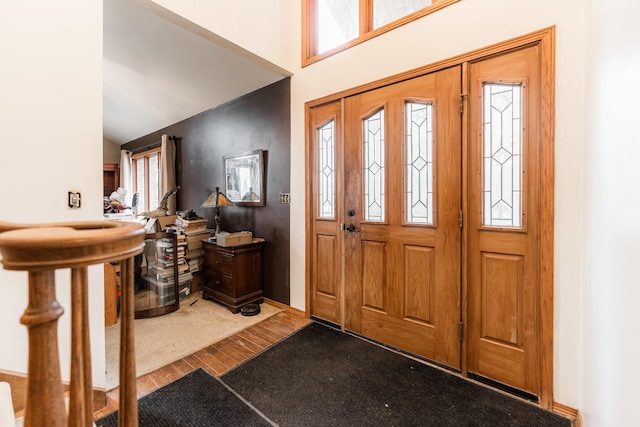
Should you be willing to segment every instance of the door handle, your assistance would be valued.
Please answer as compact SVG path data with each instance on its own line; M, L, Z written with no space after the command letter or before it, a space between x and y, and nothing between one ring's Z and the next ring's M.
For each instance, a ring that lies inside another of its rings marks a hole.
M353 224L341 224L341 230L350 232L352 233L357 231L356 226Z

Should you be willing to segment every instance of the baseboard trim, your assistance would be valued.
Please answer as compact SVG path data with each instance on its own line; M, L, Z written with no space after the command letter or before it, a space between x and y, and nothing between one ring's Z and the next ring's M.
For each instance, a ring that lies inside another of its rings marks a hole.
M10 385L11 391L11 395L15 414L17 414L24 409L24 404L26 393L26 375L10 371L0 370L0 381L6 382Z
M294 308L290 306L268 298L264 298L264 302L265 302L276 307L281 309L289 313L305 318L309 318L304 311Z
M553 402L552 411L560 415L564 416L573 420L575 427L582 427L583 425L581 417L579 410L573 408L563 404L557 402Z

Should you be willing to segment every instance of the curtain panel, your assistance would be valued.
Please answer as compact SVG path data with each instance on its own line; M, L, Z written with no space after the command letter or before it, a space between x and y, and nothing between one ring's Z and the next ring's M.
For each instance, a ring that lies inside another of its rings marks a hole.
M159 195L161 197L176 186L175 171L175 167L176 149L174 141L169 139L168 135L163 134L161 140L161 151L159 177ZM170 197L168 203L168 215L174 215L176 211L176 204L177 196L175 197Z

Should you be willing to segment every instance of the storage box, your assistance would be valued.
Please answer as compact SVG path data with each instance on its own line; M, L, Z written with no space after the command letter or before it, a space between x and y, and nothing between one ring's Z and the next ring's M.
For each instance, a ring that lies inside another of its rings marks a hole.
M175 304L175 297L172 293L172 295L159 296L158 299L158 307L164 307L166 306Z
M182 300L188 297L191 293L191 281L186 281L188 282L180 283L179 286L179 296L180 300Z
M241 231L239 232L230 233L226 232L221 232L217 234L217 238L216 245L224 247L229 247L245 245L252 243L252 233L249 231Z
M152 283L153 285L153 289L158 296L158 306L161 307L169 305L175 304L175 287L174 282L168 282L156 281Z

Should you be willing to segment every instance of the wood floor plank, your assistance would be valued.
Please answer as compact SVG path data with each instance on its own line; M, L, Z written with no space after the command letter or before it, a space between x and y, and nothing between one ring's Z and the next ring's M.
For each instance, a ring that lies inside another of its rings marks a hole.
M202 366L202 362L193 354L192 354L180 359L190 366L190 371L196 370L196 369L201 367Z
M178 372L180 377L184 376L185 375L194 370L192 366L183 358L183 359L178 360L172 364L174 367Z
M238 336L245 339L260 348L262 351L269 347L271 344L260 336L250 330L245 330L238 333Z
M233 344L240 347L246 351L250 353L250 357L262 351L264 348L259 346L247 339L237 334L232 339Z
M210 353L205 350L201 350L195 354L195 358L196 357L201 361L202 367L213 373L216 376L220 375L228 369L227 365L226 365L216 358Z
M284 336L273 331L265 326L259 324L254 326L255 334L272 344L274 344L284 338Z
M218 349L231 357L237 364L243 362L254 354L254 353L242 347L242 345L238 344L231 340L225 340L218 345Z
M146 375L136 380L136 389L138 398L139 398L148 394L159 388L160 385L155 381L154 381L150 375ZM116 397L116 402L118 401Z

